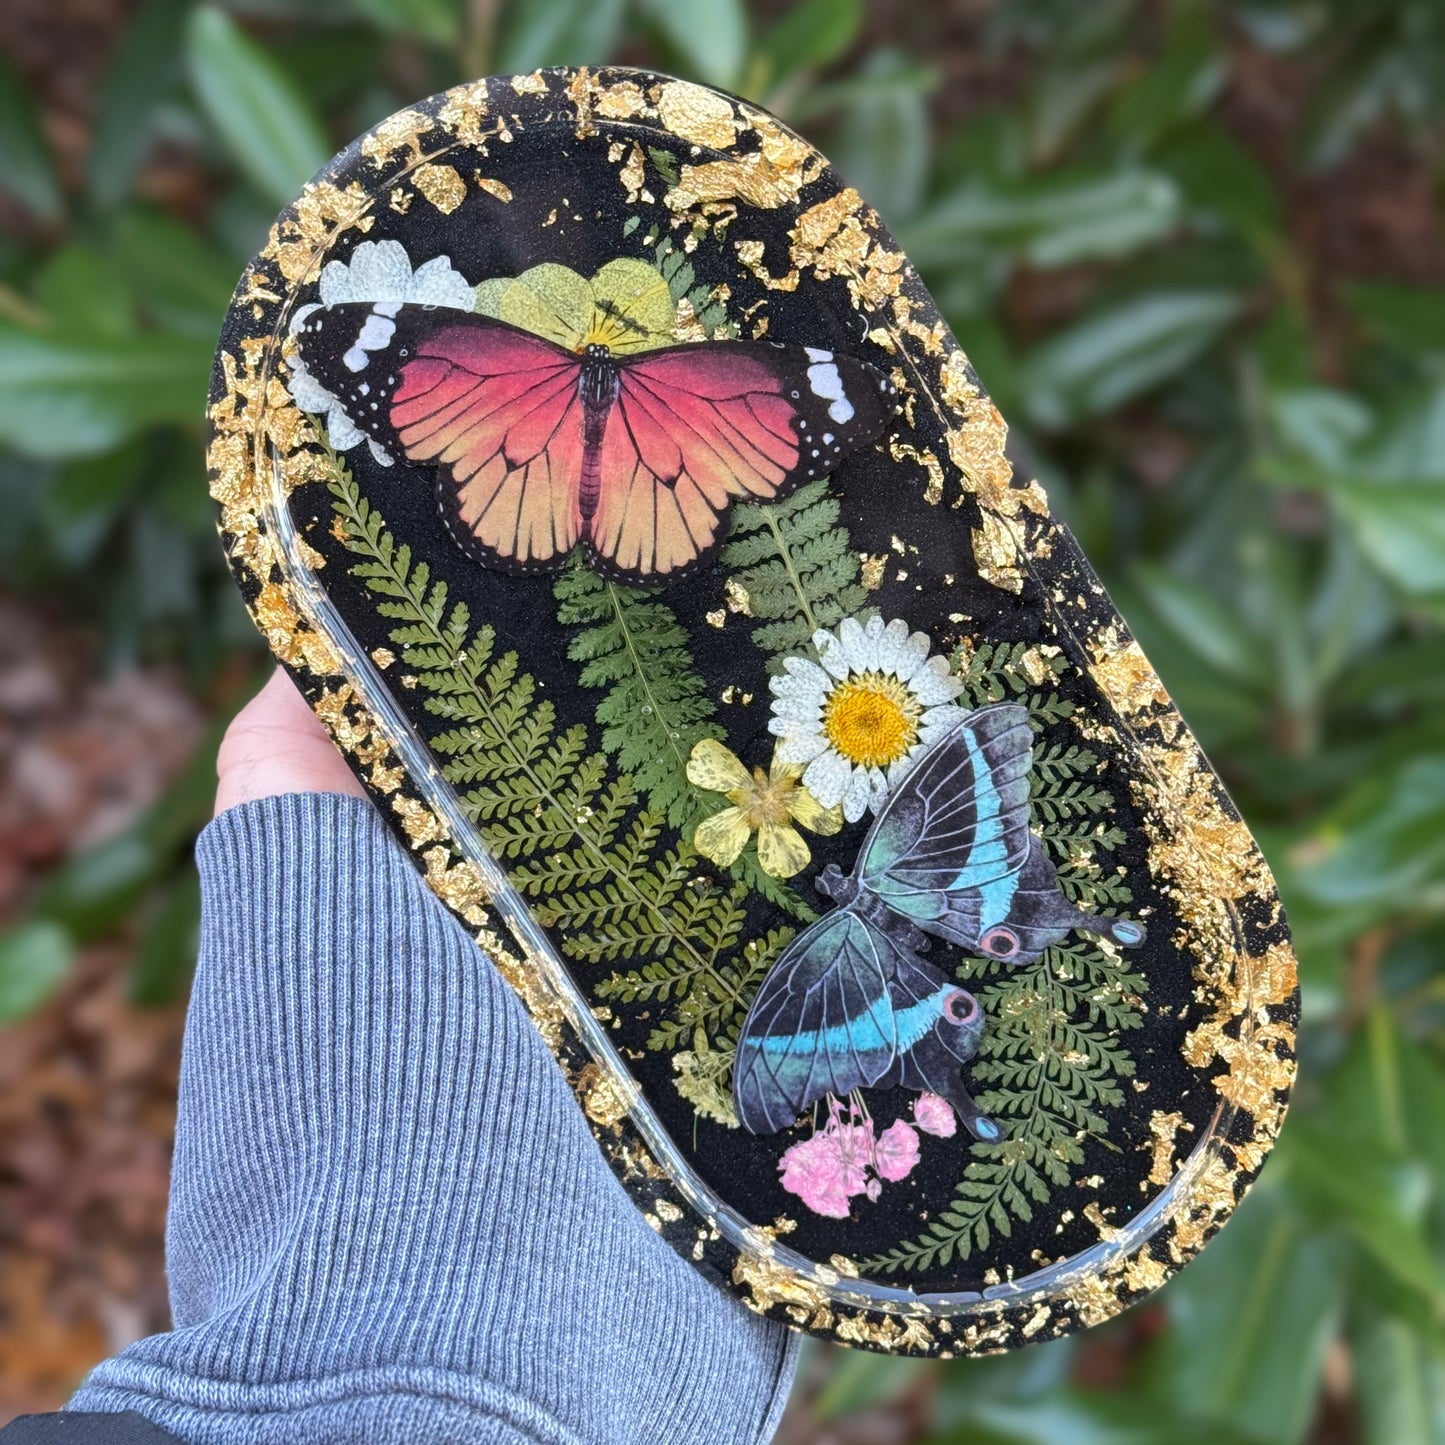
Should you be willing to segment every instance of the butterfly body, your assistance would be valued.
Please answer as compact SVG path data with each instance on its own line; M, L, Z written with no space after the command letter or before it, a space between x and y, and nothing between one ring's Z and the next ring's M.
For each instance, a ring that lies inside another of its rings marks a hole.
M451 535L472 558L495 569L529 574L556 569L580 543L595 570L630 584L671 581L696 569L722 542L733 503L779 499L879 436L895 410L892 382L865 363L824 350L769 342L701 342L618 355L596 343L574 352L494 318L455 309L389 303L345 303L298 312L295 332L301 361L387 459L435 470L438 504Z
M863 844L851 876L831 864L817 879L818 890L841 906L795 937L764 981L744 1023L734 1071L734 1102L740 1121L754 1133L776 1132L824 1094L843 1095L858 1087L900 1086L945 1096L974 1137L991 1141L1003 1137L999 1124L983 1115L962 1084L959 1068L976 1054L985 1021L976 1000L922 958L932 935L980 955L1015 963L1033 962L1073 928L1106 936L1126 947L1142 942L1145 930L1135 921L1088 914L1067 901L1042 846L1030 831L1029 784L1033 739L1024 708L1002 703L970 712L923 756L886 802Z

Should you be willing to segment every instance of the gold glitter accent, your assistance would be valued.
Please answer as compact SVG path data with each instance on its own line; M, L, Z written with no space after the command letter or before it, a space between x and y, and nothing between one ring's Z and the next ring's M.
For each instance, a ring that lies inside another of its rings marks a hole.
M365 214L373 200L357 181L352 181L343 189L326 182L309 183L291 209L273 224L267 244L260 254L262 259L274 261L287 281L294 284L306 279L321 252L349 227L369 231L375 219Z
M927 1352L933 1347L934 1338L927 1322L922 1319L884 1315L875 1319L862 1315L849 1315L840 1318L835 1328L836 1338L845 1343L860 1344L887 1351L912 1350Z
M619 174L619 178L626 191L629 203L635 203L640 197L645 179L645 161L641 146L634 142L628 157Z
M411 177L420 193L444 215L448 215L459 207L465 199L466 189L462 176L452 167L427 163L419 166L411 173Z
M727 611L725 607L705 613L705 620L712 627L719 629L724 627L726 621Z
M668 209L678 213L713 204L737 200L758 209L773 210L796 201L803 187L811 182L823 168L822 157L766 115L743 106L745 118L759 138L761 149L736 158L682 166L678 184L670 188L663 200Z
M888 553L870 555L865 553L860 555L860 581L866 591L875 591L882 585L888 561Z
M732 105L722 94L684 81L669 81L661 86L657 102L658 114L663 125L676 136L695 145L727 150L733 143L740 123L735 118Z
M599 89L596 99L596 113L603 118L625 120L643 114L648 110L642 87L633 82L627 81Z
M427 843L447 839L445 827L432 811L419 801L409 796L399 795L392 798L392 806L399 818L403 829L413 848L418 848Z
M412 160L420 160L423 155L420 138L434 128L435 122L418 110L409 109L391 115L378 124L362 142L361 151L380 169L384 168L398 151L407 150Z
M373 661L377 666L384 669L392 665L395 661L395 654L387 647L376 647L370 654Z
M480 172L474 171L473 176L474 183L482 190L488 194L505 203L510 203L514 197L510 188L502 181L482 176Z
M752 616L749 593L746 588L734 578L730 577L725 581L724 588L726 606L728 611L746 616Z
M484 926L488 920L487 906L492 899L478 870L469 862L454 862L451 850L438 844L422 853L426 882L439 899L470 925L476 927Z
M503 977L521 1000L551 1052L560 1057L562 1047L564 1014L560 1003L548 986L540 965L531 961L524 962L500 947L489 947L487 951Z
M1084 1217L1097 1231L1102 1241L1109 1241L1117 1236L1118 1230L1108 1222L1098 1201L1091 1201L1082 1211Z
M903 443L895 437L889 439L889 453L895 461L912 461L923 467L928 478L924 493L924 500L931 505L937 505L942 499L944 486L943 469L937 457L931 449L920 449Z
M763 262L765 247L761 240L738 240L734 245L740 261L766 289L787 292L795 291L801 278L800 272L795 268L780 277L775 277L769 273Z
M1102 632L1093 647L1094 660L1090 673L1117 713L1125 718L1169 703L1170 699L1156 673L1135 640L1122 641L1117 627L1111 625Z
M1142 1149L1153 1148L1153 1158L1147 1182L1157 1185L1166 1185L1173 1176L1177 1134L1183 1129L1190 1127L1180 1112L1156 1110L1150 1115L1149 1126L1152 1142L1143 1142L1138 1146Z
M608 1128L615 1126L628 1113L628 1105L620 1095L611 1077L594 1062L590 1062L579 1072L574 1086L586 1114L595 1123Z
M1051 1316L1051 1308L1046 1304L1040 1304L1032 1315L1020 1328L1021 1335L1025 1338L1030 1338L1040 1330L1049 1320Z
M1123 1306L1110 1282L1100 1275L1091 1274L1079 1279L1062 1292L1064 1299L1074 1308L1080 1323L1086 1327L1096 1325L1112 1317Z
M445 100L438 113L438 124L450 132L457 142L482 149L484 138L480 127L488 112L487 84L483 80L457 86L447 92ZM504 127L500 132L503 140L510 138Z
M745 1249L738 1257L732 1272L732 1280L735 1285L748 1289L751 1297L744 1297L743 1302L757 1313L765 1313L776 1304L797 1305L811 1310L822 1309L826 1304L826 1296L821 1288L786 1266L776 1262L766 1254L753 1254Z
M547 89L546 80L541 72L533 72L532 74L513 76L510 83L513 90L520 95L545 93Z
M391 189L389 205L391 209L398 214L406 214L410 207L414 198L414 193L406 190L400 186Z
M674 1223L683 1218L683 1210L668 1199L658 1199L654 1206L655 1212L661 1220L667 1223Z
M1019 562L1019 551L1016 537L1008 524L992 512L983 511L980 518L981 526L972 530L972 547L979 574L984 580L997 587L1016 594L1021 593L1025 574Z

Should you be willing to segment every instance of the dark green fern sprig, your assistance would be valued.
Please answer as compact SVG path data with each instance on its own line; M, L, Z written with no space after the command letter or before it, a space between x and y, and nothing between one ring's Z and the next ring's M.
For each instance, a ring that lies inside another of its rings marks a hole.
M687 1033L705 1047L731 1047L757 982L760 956L775 954L774 935L746 940L745 884L710 882L687 843L666 844L664 815L639 805L632 777L611 771L605 754L591 751L585 725L560 727L555 708L520 667L516 652L499 653L491 626L473 627L466 603L450 601L446 585L394 538L346 469L333 456L332 493L342 542L356 558L352 571L378 599L378 613L397 623L388 634L424 697L423 707L444 725L428 742L486 843L545 925L559 930L563 954L579 962L604 965L626 959L634 969L601 984L621 998L632 975L671 979L670 987L654 990L667 1007L653 1030L659 1040Z
M1036 732L1073 715L1075 703L1057 694L1056 684L1067 668L1067 662L1057 647L1021 642L1007 643L964 644L950 656L950 667L963 683L960 704L975 708L1006 700L1025 705Z
M572 565L558 573L554 586L560 622L576 629L568 648L568 658L581 664L579 681L583 687L603 692L595 711L603 748L627 774L652 808L678 828L698 811L698 800L685 774L693 745L705 738L723 739L726 730L714 720L716 708L693 664L688 635L666 603L654 595L605 580L581 565Z
M825 478L806 484L780 502L734 507L731 537L720 555L738 597L746 596L746 612L754 621L753 639L761 649L771 654L770 671L780 672L784 655L811 651L811 640L816 630L833 627L846 616L867 617L859 561L845 529L839 525L840 506Z

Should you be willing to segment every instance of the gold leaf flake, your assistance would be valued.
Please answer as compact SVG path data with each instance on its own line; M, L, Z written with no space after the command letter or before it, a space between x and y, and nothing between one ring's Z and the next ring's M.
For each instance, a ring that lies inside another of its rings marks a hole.
M495 179L483 177L480 173L474 171L473 178L476 185L485 192L504 202L510 203L513 198L513 194L510 188L502 181Z
M370 654L373 661L377 666L384 669L392 665L395 660L395 654L387 647L376 647Z
M1117 626L1109 625L1093 645L1094 662L1089 671L1120 716L1129 717L1169 703L1169 697L1153 668L1135 640L1122 641Z
M510 83L513 90L519 94L541 94L546 92L547 87L544 75L539 71L526 75L513 76Z
M981 513L981 526L972 530L972 548L979 575L995 587L1017 594L1022 591L1024 574L1019 562L1020 554L1015 536L1008 524L991 512L985 511Z
M670 81L662 84L657 103L659 116L664 126L678 137L695 145L724 149L731 147L741 124L735 117L731 102L717 92L683 81Z
M458 86L447 92L446 98L438 113L438 123L452 134L458 142L480 148L483 141L481 125L488 112L487 84L484 80Z
M924 500L934 506L941 500L943 493L943 469L937 457L931 449L920 449L906 444L893 437L889 441L889 452L895 461L911 460L924 468L928 478L924 493Z
M398 151L409 150L413 159L420 159L422 154L420 137L434 128L434 122L420 111L409 109L395 113L379 123L362 142L360 150L380 168L384 167Z
M419 192L444 215L448 215L459 207L465 199L466 189L464 181L455 168L427 163L417 167L412 173L412 178Z
M863 552L860 556L860 580L865 590L870 591L876 590L882 585L888 561L888 553L872 555Z

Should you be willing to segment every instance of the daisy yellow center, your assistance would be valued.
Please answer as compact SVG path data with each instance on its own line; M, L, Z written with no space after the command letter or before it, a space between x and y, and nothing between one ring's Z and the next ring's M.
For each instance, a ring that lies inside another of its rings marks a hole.
M918 739L917 726L921 710L916 698L895 676L868 671L848 678L832 690L823 709L823 729L836 752L854 766L885 768L903 757Z

